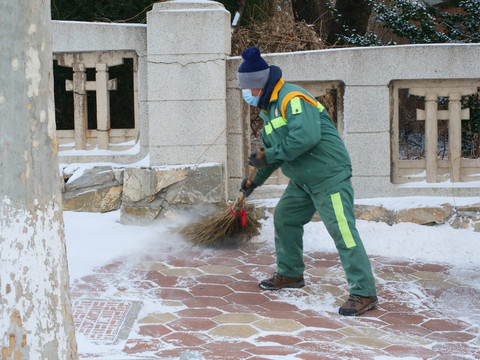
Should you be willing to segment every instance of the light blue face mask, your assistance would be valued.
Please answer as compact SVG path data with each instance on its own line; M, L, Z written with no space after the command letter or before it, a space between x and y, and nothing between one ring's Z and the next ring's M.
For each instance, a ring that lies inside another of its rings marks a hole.
M257 107L260 99L260 95L258 96L253 96L251 90L252 89L242 89L242 94L244 99L249 105Z

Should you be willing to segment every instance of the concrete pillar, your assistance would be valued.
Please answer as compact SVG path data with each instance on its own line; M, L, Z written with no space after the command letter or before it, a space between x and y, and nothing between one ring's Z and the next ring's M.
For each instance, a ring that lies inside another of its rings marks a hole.
M354 86L346 84L345 88L344 103L344 125L343 138L352 162L353 172L353 181L355 192L361 194L365 197L373 197L390 187L390 164L391 160L390 145L390 129L389 122L385 121L389 116L389 88L385 86ZM376 100L372 106L372 99Z
M227 164L226 97L226 59L231 50L230 27L230 15L220 3L204 0L174 0L155 4L147 17L148 28L147 35L149 143L150 159L151 166L182 164L197 164L209 162Z

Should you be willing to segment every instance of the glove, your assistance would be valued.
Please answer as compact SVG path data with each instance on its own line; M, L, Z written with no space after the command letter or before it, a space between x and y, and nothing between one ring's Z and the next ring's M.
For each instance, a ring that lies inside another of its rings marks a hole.
M248 188L246 185L248 180L249 179L245 177L242 181L240 191L244 193L245 197L248 197L254 190L254 189L259 186L252 182Z
M267 166L266 160L264 156L260 158L257 157L257 151L252 151L250 154L249 158L248 156L248 164L257 168L263 167Z

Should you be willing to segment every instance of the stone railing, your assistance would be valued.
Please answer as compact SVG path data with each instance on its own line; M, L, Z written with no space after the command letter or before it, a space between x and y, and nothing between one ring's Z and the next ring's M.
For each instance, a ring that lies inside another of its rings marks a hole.
M136 163L148 155L148 101L146 80L147 76L147 43L146 39L147 25L139 25L54 21L52 22L53 58L59 65L74 69L71 81L60 85L74 97L74 129L58 130L60 163L78 163L113 162L120 164ZM112 122L116 119L110 119L109 92L115 92L115 79L110 79L109 72L113 66L122 64L127 58L133 61L133 98L134 126L128 129L112 128ZM86 91L95 91L96 113L96 128L88 129ZM94 79L86 80L86 74L89 70L95 73Z
M73 92L74 120L74 128L70 130L57 130L57 137L60 147L59 151L93 149L122 151L133 147L138 136L139 132L138 97L138 90L135 86L138 82L138 62L136 53L129 51L115 51L113 52L91 52L69 53L57 53L53 55L59 66L73 68L73 80L66 80L65 87L66 92ZM123 64L125 58L133 58L133 81L134 127L130 129L112 128L110 113L110 91L117 91L117 79L109 79L109 68ZM96 95L96 129L88 129L87 91L94 91ZM90 68L95 70L95 80L87 82L87 71Z
M468 158L462 158L462 120L470 120L470 113L468 108L462 108L462 97L477 94L480 87L480 79L475 80L444 80L396 81L392 82L393 117L392 128L392 182L398 184L424 180L428 183L437 183L449 179L451 183L463 182L480 181L480 159ZM417 109L416 121L424 121L424 127L425 155L423 160L400 160L399 153L399 90L405 87L410 95L424 97L424 109ZM438 154L439 132L438 125L441 120L448 121L448 147L447 160L439 158ZM438 104L440 97L448 102L448 110L438 110Z
M461 109L459 97L477 94L480 79L478 64L480 57L480 45L450 44L422 45L340 49L278 54L267 54L265 58L269 64L280 66L283 71L283 78L287 81L299 84L316 96L315 87L326 87L333 82L341 85L342 95L337 104L343 114L339 119L337 125L351 156L353 168L353 182L357 198L419 195L438 196L477 196L480 186L480 160L476 158L465 158L460 155L461 134L460 122L467 117L467 110ZM426 142L424 159L414 160L401 159L399 153L399 140L398 89L411 89L411 95L426 97L425 109L417 110L416 121L425 122L426 132L422 135ZM229 118L243 118L243 124L249 117L248 108L242 103L236 79L236 71L241 62L240 57L230 59L227 70L228 90L238 103L229 101ZM436 147L438 136L434 124L448 118L447 156L438 159ZM246 167L232 170L230 189L234 190L243 175L247 171ZM280 190L268 187L255 193L259 196L263 190L266 196L277 196ZM441 98L446 102L445 109L436 110L437 101ZM285 180L279 175L272 185L285 184ZM239 138L242 132L234 134Z
M215 179L222 187L215 192L225 200L237 197L240 180L249 172L246 159L251 148L249 118L249 108L243 100L235 77L241 57L230 57L230 15L221 4L206 0L178 0L156 3L147 18L148 25L129 25L71 22L53 22L53 50L55 58L67 65L66 57L78 59L67 64L76 68L76 76L68 86L76 95L78 104L82 104L84 91L101 89L98 102L105 103L105 94L114 88L114 82L106 76L108 61L87 60L83 58L107 54L118 61L125 56L135 59L135 129L116 134L108 125L108 106L101 108L95 131L85 131L84 109L76 109L79 127L59 135L79 149L60 152L60 162L64 164L108 162L115 164L115 169L136 168L165 176L164 170L171 166L193 169L199 177L205 169L214 168ZM478 89L480 78L480 44L441 44L426 45L339 49L265 55L267 63L281 67L284 80L302 85L316 97L333 88L336 92L335 116L338 129L349 151L353 166L353 181L356 198L400 196L478 196L480 170L479 159L462 158L459 154L459 124L468 114L459 106L459 97L474 94ZM409 89L411 95L425 97L425 106L419 110L415 121L425 124L425 157L416 161L399 157L398 89ZM436 157L436 121L449 121L449 154L443 160ZM278 197L287 180L280 174L267 185L259 188L252 197ZM94 85L85 80L79 64L96 69L98 76ZM120 151L111 144L135 138L135 147ZM439 110L435 105L439 97L447 98L448 106ZM158 188L152 185L148 198L142 200L147 205ZM159 191L164 197L165 189Z

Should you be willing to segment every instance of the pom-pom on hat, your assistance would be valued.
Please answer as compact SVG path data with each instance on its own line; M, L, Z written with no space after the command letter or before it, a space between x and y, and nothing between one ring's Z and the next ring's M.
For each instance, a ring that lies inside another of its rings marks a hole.
M238 70L237 75L240 89L264 89L269 77L270 67L261 56L260 51L257 47L251 47L244 50L241 55L243 60Z

